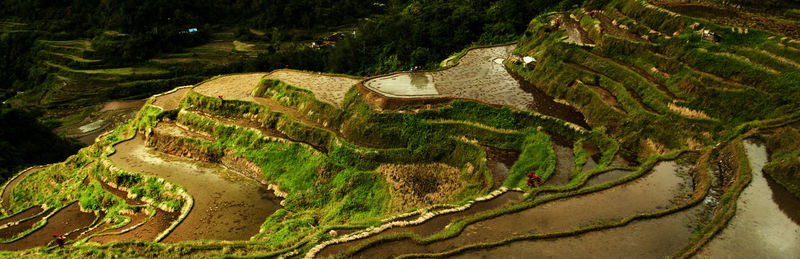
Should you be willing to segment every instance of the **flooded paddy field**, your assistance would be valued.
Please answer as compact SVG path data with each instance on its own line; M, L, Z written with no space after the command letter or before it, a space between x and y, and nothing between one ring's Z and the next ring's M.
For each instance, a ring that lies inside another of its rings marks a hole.
M363 239L340 244L332 245L324 248L316 257L324 258L336 255L345 251L349 248L360 243L376 239L389 234L403 232L412 232L424 237L429 236L443 230L454 220L509 205L520 200L523 194L519 192L509 191L499 196L487 201L477 202L468 209L460 212L445 214L434 217L418 225L392 228L370 237ZM414 220L417 216L413 216L405 220Z
M120 100L112 101L85 108L83 112L79 112L78 116L84 116L72 122L66 122L67 124L56 129L55 132L77 139L81 143L85 145L90 145L94 143L96 137L107 131L111 130L122 124L129 119L132 119L145 103L148 99L138 99L134 100ZM68 121L72 119L64 119Z
M500 241L514 235L529 233L549 233L566 231L579 227L603 222L614 221L643 212L654 212L671 207L676 197L687 195L681 187L684 179L677 174L678 167L674 161L665 161L657 164L649 174L628 183L605 190L578 196L551 201L519 212L506 214L468 225L459 236L425 245L419 245L407 239L380 243L360 251L354 255L361 258L374 258L411 253L430 253L441 252L458 247L475 243Z
M635 221L627 225L611 229L595 231L568 237L536 240L517 241L501 246L484 250L471 250L463 254L454 256L456 258L495 258L499 257L508 258L659 258L668 257L681 248L688 242L693 230L691 224L701 209L699 206L654 219Z
M142 172L161 177L170 182L183 186L194 199L194 206L189 214L177 228L165 238L164 242L174 242L201 239L232 240L246 240L257 233L261 224L270 215L280 207L280 200L271 191L267 191L265 187L220 165L200 162L184 158L176 157L156 152L145 148L143 137L138 137L115 146L117 152L109 158L117 165L129 170Z
M506 70L502 62L509 56L516 45L495 47L474 49L467 52L461 59L459 64L453 67L441 70L426 72L402 72L368 80L363 83L365 87L385 96L393 98L412 98L445 97L473 99L489 103L504 105L525 110L534 99L532 95L522 90L516 80Z
M95 220L98 217L93 213L82 212L78 203L76 202L67 206L56 212L48 219L46 224L42 228L38 229L27 235L13 242L4 244L0 244L0 250L24 250L39 246L47 246L53 239L53 234L63 234L67 240L74 240L79 235L81 231L85 231Z
M725 228L698 253L698 258L709 257L727 257L735 253L735 257L748 258L788 258L800 255L800 200L796 199L785 189L762 173L762 169L768 158L765 145L747 140L744 145L752 170L753 177L750 183L744 190L737 201L736 213Z

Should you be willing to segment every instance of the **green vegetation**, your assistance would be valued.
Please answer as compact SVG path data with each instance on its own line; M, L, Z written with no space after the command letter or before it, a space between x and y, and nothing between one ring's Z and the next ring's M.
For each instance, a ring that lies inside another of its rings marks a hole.
M796 141L800 136L800 132L794 127L779 128L775 133L765 136L768 149L770 153L769 161L762 170L792 193L796 197L800 198L800 144Z
M514 234L503 240L468 245L437 253L404 255L428 257L453 255L474 249L496 247L520 240L564 237L625 226L635 221L662 217L690 209L708 197L717 198L689 241L675 256L690 257L726 225L736 210L736 200L752 177L741 140L756 133L765 140L771 156L763 171L800 198L800 149L798 128L800 45L768 31L732 32L731 28L688 16L672 14L641 0L537 1L392 1L388 4L356 1L278 3L238 1L224 7L217 3L197 3L220 8L216 17L233 25L234 31L212 33L204 23L209 10L180 9L184 2L172 3L175 13L154 10L151 3L102 3L97 15L79 7L72 11L76 17L107 17L111 22L104 29L90 26L84 35L40 36L4 32L0 44L40 59L34 64L16 61L3 64L10 82L21 81L24 73L37 84L14 83L2 95L11 96L14 90L33 89L26 97L45 105L74 105L62 96L94 88L78 88L87 81L105 90L76 97L86 104L101 95L119 97L141 96L218 73L264 70L287 66L318 71L358 74L391 72L417 65L432 69L445 56L461 57L463 47L517 41L516 55L505 62L509 70L554 98L582 112L590 128L582 128L556 117L464 100L434 105L380 111L356 87L348 91L340 107L318 100L313 92L276 80L262 80L251 92L285 107L274 109L256 102L218 98L189 91L178 109L168 111L146 104L134 118L62 162L50 165L22 179L9 198L11 214L41 204L58 209L76 201L85 210L108 212L105 218L115 223L111 228L121 228L128 219L121 211L161 208L185 212L194 204L183 188L158 178L118 168L108 158L115 144L145 133L148 146L171 145L200 161L244 163L242 174L280 190L283 208L270 215L250 241L195 241L176 244L125 242L101 246L83 244L61 250L36 249L45 256L67 255L182 256L297 256L338 237L329 230L356 229L372 230L398 211L391 204L408 194L424 197L440 186L424 178L441 172L415 172L412 179L401 179L385 166L447 165L464 184L446 194L443 203L408 209L421 214L475 202L491 191L496 175L490 169L490 150L519 153L502 186L525 191L525 198L499 207L457 216L441 231L427 235L402 230L350 246L343 256L351 256L373 245L401 239L421 246L458 236L473 223L528 209L554 200L597 192L636 180L651 171L661 161L675 159L685 151L700 155L690 173L693 192L668 208L631 215L609 222L595 222L562 232ZM546 181L556 172L555 142L571 145L574 158L566 183L527 187L525 176L532 171ZM309 49L304 42L334 30L349 32L333 47ZM121 186L149 205L133 207L104 189L101 181ZM587 186L588 179L617 169L631 172L621 178ZM119 18L135 13L133 20L174 14L175 23L158 19L141 25ZM702 28L716 32L723 40L715 44L702 39ZM553 14L572 20L574 28L556 28ZM412 193L400 193L394 184L412 182ZM169 124L184 134L162 134L157 131ZM176 33L197 23L201 34ZM709 161L731 167L711 173ZM1 157L19 167L31 160ZM513 60L533 56L538 62L526 65ZM264 5L274 8L259 13L248 7ZM246 9L240 20L232 16L236 8ZM598 166L583 170L591 155ZM32 43L32 47L14 45L12 39ZM571 31L584 31L576 45ZM712 173L719 182L710 195ZM171 43L159 48L137 51L165 42ZM614 105L597 91L613 95ZM61 19L56 29L75 22ZM54 12L44 12L34 17L54 17ZM357 28L328 27L357 23ZM234 43L205 43L212 38ZM27 146L8 141L10 148ZM78 121L78 117L65 116L64 121ZM596 17L588 12L602 10ZM315 25L332 19L332 24Z
M520 156L520 159L511 167L508 177L503 185L512 188L528 188L526 181L528 172L535 172L535 175L540 176L543 181L547 181L551 176L555 169L555 153L549 136L540 132L532 130L528 130L526 136Z

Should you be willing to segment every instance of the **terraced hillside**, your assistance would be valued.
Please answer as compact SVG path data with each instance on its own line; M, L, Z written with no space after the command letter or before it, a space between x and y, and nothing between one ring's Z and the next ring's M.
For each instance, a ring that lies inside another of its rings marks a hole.
M34 52L31 62L35 63L30 73L32 77L42 76L43 82L33 89L21 92L5 102L18 107L33 107L46 109L46 120L58 121L61 126L56 130L90 145L94 138L105 130L115 127L123 116L131 117L131 108L138 110L144 102L144 98L180 85L194 84L203 80L217 71L225 71L227 66L233 66L244 59L255 56L260 49L251 43L245 49L238 49L233 46L247 44L233 40L231 35L218 32L210 43L187 49L185 53L166 54L157 58L135 63L135 66L119 66L119 62L103 58L108 53L100 53L94 48L92 40L37 40L32 48ZM108 31L103 35L111 40L123 39L129 35Z
M42 257L78 256L144 256L359 257L666 257L735 256L730 249L752 257L780 257L799 253L800 205L797 195L797 143L800 97L796 93L799 71L790 67L799 60L793 40L762 30L737 30L676 13L636 0L589 1L580 8L535 17L520 40L513 44L468 49L451 61L456 65L436 71L402 72L367 79L286 69L263 73L224 75L150 97L133 119L97 137L97 141L62 163L29 168L1 188L0 249L28 251L3 253ZM55 249L50 234L65 234L67 246ZM702 40L703 29L719 33L721 42ZM759 232L762 219L772 223L767 240ZM523 66L526 56L537 61Z

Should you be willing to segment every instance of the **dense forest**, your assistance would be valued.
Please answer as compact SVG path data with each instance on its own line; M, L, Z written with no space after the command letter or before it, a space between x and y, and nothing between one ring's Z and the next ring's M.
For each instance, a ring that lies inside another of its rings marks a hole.
M80 146L76 141L66 139L57 135L52 132L52 128L39 123L36 118L38 114L32 113L19 109L13 109L5 107L0 107L0 151L0 181L4 181L15 174L24 167L29 165L49 163L62 160L76 152Z

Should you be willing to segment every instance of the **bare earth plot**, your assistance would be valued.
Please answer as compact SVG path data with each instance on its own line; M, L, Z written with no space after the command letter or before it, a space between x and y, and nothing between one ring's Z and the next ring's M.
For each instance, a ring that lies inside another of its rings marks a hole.
M340 108L345 95L350 88L360 81L360 79L343 76L335 76L319 74L308 72L282 69L274 71L266 75L265 78L280 80L293 86L305 89L310 90L318 100L330 103Z
M527 111L533 103L533 95L522 90L518 81L509 74L502 63L513 51L516 45L503 46L474 49L469 51L460 60L459 64L451 68L438 71L410 73L400 73L372 79L364 82L365 87L384 96L392 98L420 98L443 97L472 99L490 103L504 105Z
M176 109L184 97L188 92L190 88L183 88L168 94L156 97L156 100L152 104L152 105L160 107L166 110Z
M193 90L203 95L215 97L220 96L225 99L236 99L250 101L255 101L252 97L252 92L255 87L266 74L267 73L251 73L247 74L239 74L224 76L205 82L193 88Z

